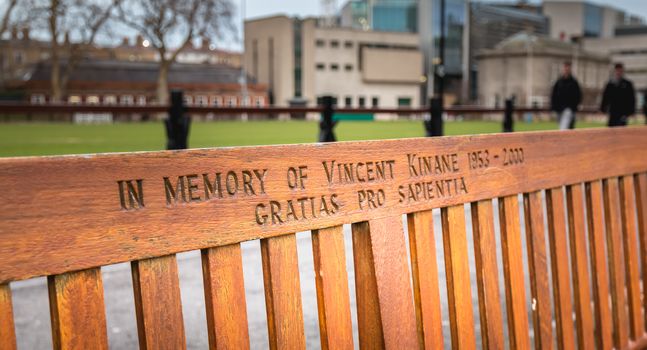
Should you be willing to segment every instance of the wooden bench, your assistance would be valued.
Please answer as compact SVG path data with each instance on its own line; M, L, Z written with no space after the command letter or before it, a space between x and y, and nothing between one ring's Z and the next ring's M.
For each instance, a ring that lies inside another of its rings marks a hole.
M550 349L555 339L561 349L640 348L647 346L644 279L647 269L647 127L301 145L204 149L141 153L0 159L0 349L13 349L16 345L10 282L47 275L54 348L61 349L92 349L108 347L101 266L131 261L139 344L143 349L186 348L176 253L201 249L209 343L213 349L248 349L249 339L240 242L260 239L270 348L282 349L305 348L305 339L295 233L311 229L322 349L350 349L354 346L342 224L351 224L360 349L439 349L450 344L455 349L474 349L477 343L476 320L480 317L481 341L485 349L503 349L507 342L514 349ZM448 305L442 301L435 238L442 234ZM449 310L450 339L443 339L441 307ZM496 236L500 235L504 276L499 282ZM441 232L434 232L432 209L441 208ZM475 255L476 286L470 282L469 255ZM471 290L478 289L478 310L472 302ZM466 210L469 206L472 226L466 227ZM474 251L467 249L473 235Z

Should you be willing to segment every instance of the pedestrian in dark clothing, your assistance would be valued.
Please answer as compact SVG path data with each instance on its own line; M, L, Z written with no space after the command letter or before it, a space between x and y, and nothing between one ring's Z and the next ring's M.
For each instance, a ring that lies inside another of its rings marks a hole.
M557 113L559 125L561 130L568 129L573 129L575 126L575 114L582 99L582 93L578 81L572 76L571 63L569 62L564 62L561 76L554 84L551 97L551 109Z
M608 126L627 126L628 118L634 114L636 105L635 92L632 82L624 78L624 68L623 64L619 63L615 65L614 75L607 84L604 91L600 110L609 115Z

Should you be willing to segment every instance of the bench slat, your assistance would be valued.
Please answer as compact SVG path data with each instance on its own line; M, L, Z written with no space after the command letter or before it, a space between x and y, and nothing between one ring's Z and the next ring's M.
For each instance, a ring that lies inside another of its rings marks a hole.
M472 307L469 265L468 257L464 205L457 205L441 209L446 277L451 331L452 349L475 349L474 321Z
M493 218L492 203L490 199L471 203L471 210L475 255L475 261L477 278L482 341L484 349L504 349L503 320L500 298L497 259L496 254L497 250Z
M350 298L347 273L343 229L342 225L329 228L312 231L312 238L315 275L321 344L322 349L354 349L350 308Z
M553 349L552 314L552 310L550 292L550 282L548 273L547 250L546 235L544 221L544 213L541 191L536 191L524 195L524 210L526 230L526 238L528 249L528 255L530 278L531 293L535 307L533 309L533 320L535 345L535 349Z
M551 257L551 266L552 270L557 338L558 348L563 349L575 349L575 331L572 316L573 309L571 299L568 246L565 217L563 188L559 187L547 190L546 194Z
M643 336L644 328L642 312L639 268L636 223L635 188L632 175L628 175L621 178L620 185L620 198L621 208L623 245L625 256L625 270L627 281L627 294L629 306L630 331L631 339L636 340Z
M603 349L609 349L613 347L612 323L611 308L609 301L609 275L606 258L604 215L603 198L601 181L595 181L586 184L586 195L589 241L591 260L592 278L596 328L595 335L597 347Z
M362 332L376 336L381 333L383 337L383 347L387 349L410 348L419 348L413 297L411 286L411 273L408 266L405 239L402 222L402 216L398 216L382 218L368 221L367 225L362 224L354 226L354 243L353 247L359 251L359 256L355 254L356 276L358 259L369 257L369 261L372 265L372 271L364 266L360 267L362 276L356 281L356 288L361 283L368 282L376 287L367 289L359 287L357 296L358 316L360 331L360 348L369 343L379 345L379 341L369 340L366 344L362 343ZM366 309L373 306L377 306L379 315ZM374 329L362 330L366 326L373 328L381 328L380 332ZM359 314L363 314L364 322L359 320ZM370 256L365 252L370 248ZM372 276L366 273L374 272ZM362 299L368 296L368 300Z
M641 173L634 176L638 222L638 229L640 242L642 279L643 283L647 283L647 173ZM645 311L645 323L647 326L647 289L643 284L643 307Z
M177 263L175 255L168 255L163 257L139 260L131 262L136 314L140 349L186 349L186 344L183 320Z
M419 344L424 349L442 349L444 341L442 331L442 318L437 260L433 224L433 214L431 210L408 214L407 219L413 279L414 300L416 312Z
M102 280L100 268L91 269L57 275L48 276L48 285L53 344L54 349L108 349L106 322Z
M207 318L207 326L210 349L249 349L249 340L246 304L241 251L240 243L220 247L201 250L203 275L205 294L205 303Z
M15 328L14 324L11 291L9 284L0 284L0 349L5 349L9 350L16 349L16 345Z
M628 343L628 330L629 326L628 317L626 309L625 286L625 276L623 255L622 248L622 236L618 178L611 178L603 181L604 191L605 217L610 271L611 293L613 316L614 342L614 346L619 349L626 347Z
M581 184L573 185L567 187L567 205L569 229L570 249L572 261L572 276L575 306L578 343L579 349L591 349L595 348L595 339L591 336L594 332L593 317L591 307L591 300L588 265L587 242L585 225L586 225L584 210L583 193Z
M530 344L528 334L529 329L526 302L526 295L524 283L523 258L523 248L521 238L518 199L516 195L499 198L499 209L503 258L507 309L509 334L511 344L510 347L516 349L530 349Z
M296 234L290 234L261 240L261 246L268 330L270 349L305 349L304 323L303 318L296 238Z

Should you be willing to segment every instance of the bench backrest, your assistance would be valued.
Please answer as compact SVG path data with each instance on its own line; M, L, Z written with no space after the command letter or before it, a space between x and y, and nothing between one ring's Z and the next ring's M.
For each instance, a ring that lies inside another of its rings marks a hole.
M304 348L305 344L295 233L311 229L322 348L353 348L351 317L342 225L351 223L360 348L442 348L445 343L464 350L476 347L475 318L480 317L482 344L487 349L503 349L505 323L511 348L531 348L531 325L535 348L551 348L555 337L560 347L637 348L646 345L642 275L647 271L647 128L634 128L280 146L198 149L189 151L0 159L0 349L15 347L10 282L38 276L48 276L52 329L55 348L107 348L106 322L100 266L131 260L139 341L142 348L182 348L186 346L175 253L201 249L209 339L212 348L248 348L249 342L240 243L260 238L270 346L274 348ZM451 339L443 339L438 263L434 236L442 234ZM501 237L505 298L500 297L496 235ZM441 232L434 232L433 208L441 208ZM470 283L469 255L474 254L477 284ZM471 290L478 289L478 313L473 312ZM472 228L466 227L466 203L470 208ZM468 232L473 232L474 252L468 250Z

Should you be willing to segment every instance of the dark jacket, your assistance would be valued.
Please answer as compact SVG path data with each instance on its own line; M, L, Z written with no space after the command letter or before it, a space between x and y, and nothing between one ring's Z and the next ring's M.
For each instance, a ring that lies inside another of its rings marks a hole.
M633 115L635 112L636 99L635 101L635 91L632 82L623 78L618 81L611 80L606 84L600 109L604 112L609 114L612 118L621 117L625 117Z
M580 86L575 78L571 76L567 77L561 76L555 83L553 87L551 99L551 109L557 112L561 112L567 108L570 108L574 113L577 109L577 106L581 103L582 97Z

